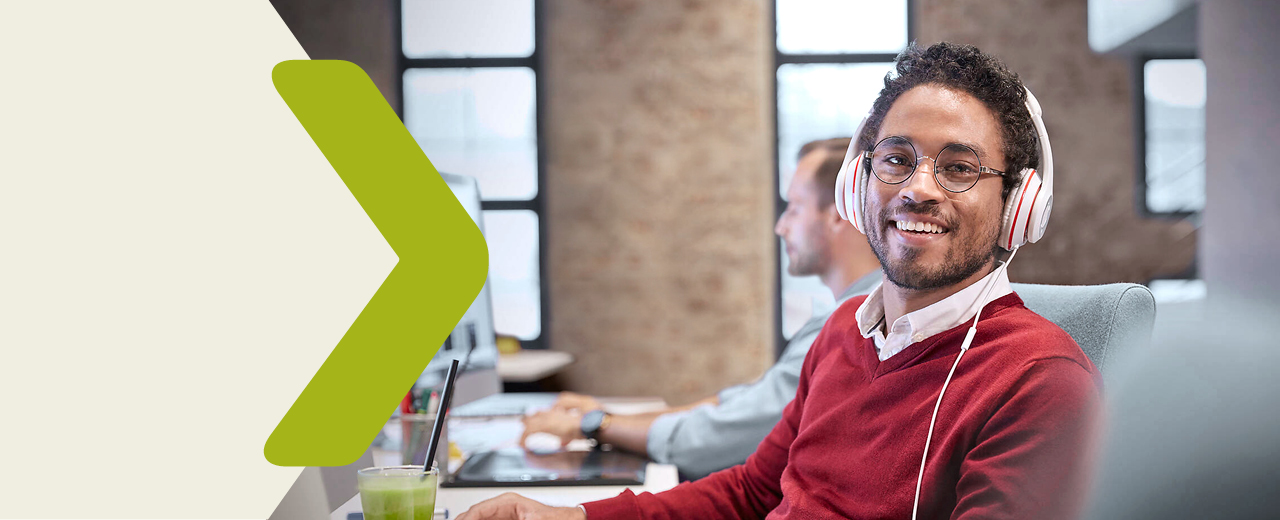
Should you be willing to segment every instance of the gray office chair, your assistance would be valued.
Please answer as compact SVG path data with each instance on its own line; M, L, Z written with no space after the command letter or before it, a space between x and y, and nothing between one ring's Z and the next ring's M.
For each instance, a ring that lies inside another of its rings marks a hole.
M1099 370L1105 371L1107 365L1126 349L1145 345L1149 342L1155 319L1155 302L1150 290L1143 285L1128 283L1086 286L1063 286L1014 283L1012 288L1022 298L1026 307L1059 326L1073 338Z

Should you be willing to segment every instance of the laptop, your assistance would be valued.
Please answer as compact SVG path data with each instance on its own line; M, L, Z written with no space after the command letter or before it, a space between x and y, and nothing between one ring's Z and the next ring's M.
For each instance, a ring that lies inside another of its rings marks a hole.
M616 450L564 451L548 454L535 454L516 447L473 454L442 486L449 487L571 486L622 485L643 485L648 458Z

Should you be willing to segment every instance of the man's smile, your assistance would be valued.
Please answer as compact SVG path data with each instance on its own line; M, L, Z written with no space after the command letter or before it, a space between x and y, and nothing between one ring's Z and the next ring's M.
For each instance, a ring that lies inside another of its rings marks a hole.
M887 221L890 232L907 245L920 246L935 242L949 234L952 230L939 220L921 215L901 215Z

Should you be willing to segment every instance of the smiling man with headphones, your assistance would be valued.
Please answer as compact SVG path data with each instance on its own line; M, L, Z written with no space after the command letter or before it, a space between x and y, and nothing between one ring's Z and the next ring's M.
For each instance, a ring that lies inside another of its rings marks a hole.
M476 506L461 519L650 518L810 518L1049 519L1072 518L1078 513L1087 484L1088 456L1100 408L1098 372L1066 332L1027 309L1010 287L1005 269L1020 245L1037 241L1044 233L1052 202L1052 155L1038 102L1005 65L973 47L942 43L925 48L912 45L898 57L897 65L850 146L836 189L837 208L869 241L884 270L885 283L866 297L848 300L831 316L806 357L797 393L778 424L744 464L659 494L631 494L574 508L551 508L511 494Z

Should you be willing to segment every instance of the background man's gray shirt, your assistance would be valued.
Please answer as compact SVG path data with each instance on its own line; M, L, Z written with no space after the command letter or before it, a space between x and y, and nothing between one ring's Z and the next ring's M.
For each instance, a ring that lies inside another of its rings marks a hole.
M655 462L675 464L683 478L697 479L726 468L743 463L779 421L784 409L794 398L803 361L822 327L834 311L834 307L826 313L814 316L797 331L776 363L756 382L726 388L718 393L720 405L704 405L689 411L660 415L651 425L647 435L647 452ZM855 282L841 294L836 306L855 296L868 293L878 285L882 278L881 271L876 270Z

